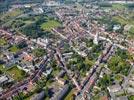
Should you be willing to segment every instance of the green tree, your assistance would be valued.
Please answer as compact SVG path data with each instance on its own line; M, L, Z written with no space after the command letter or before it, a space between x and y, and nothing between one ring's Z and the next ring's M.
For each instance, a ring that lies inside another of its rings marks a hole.
M40 48L37 48L33 50L33 54L37 57L41 57L46 54L46 51L44 49Z

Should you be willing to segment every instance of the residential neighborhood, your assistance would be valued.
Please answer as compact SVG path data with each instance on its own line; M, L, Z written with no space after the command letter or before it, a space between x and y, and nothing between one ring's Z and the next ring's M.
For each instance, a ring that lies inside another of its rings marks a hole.
M0 100L134 100L134 0L0 0Z

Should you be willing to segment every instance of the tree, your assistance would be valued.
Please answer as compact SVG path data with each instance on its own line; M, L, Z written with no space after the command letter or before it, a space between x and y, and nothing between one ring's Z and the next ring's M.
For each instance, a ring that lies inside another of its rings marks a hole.
M33 54L37 57L41 57L46 54L46 51L45 50L41 48L38 48L33 50Z
M27 43L25 42L23 42L17 45L17 47L21 49L25 48L26 46L27 48Z
M100 82L99 80L98 85L102 87L102 89L105 89L107 86L112 85L113 79L112 80L111 76L107 75L104 75L102 79L100 79Z
M0 69L0 75L3 74L3 73Z

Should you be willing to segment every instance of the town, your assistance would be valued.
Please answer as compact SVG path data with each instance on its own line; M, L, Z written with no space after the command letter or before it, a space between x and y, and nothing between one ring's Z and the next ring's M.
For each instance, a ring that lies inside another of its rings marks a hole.
M0 0L0 100L134 100L134 0L12 0Z

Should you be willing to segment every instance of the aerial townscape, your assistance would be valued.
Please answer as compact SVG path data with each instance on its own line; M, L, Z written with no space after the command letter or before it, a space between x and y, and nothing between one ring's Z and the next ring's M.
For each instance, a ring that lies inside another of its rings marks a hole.
M0 100L134 100L134 0L0 0Z

